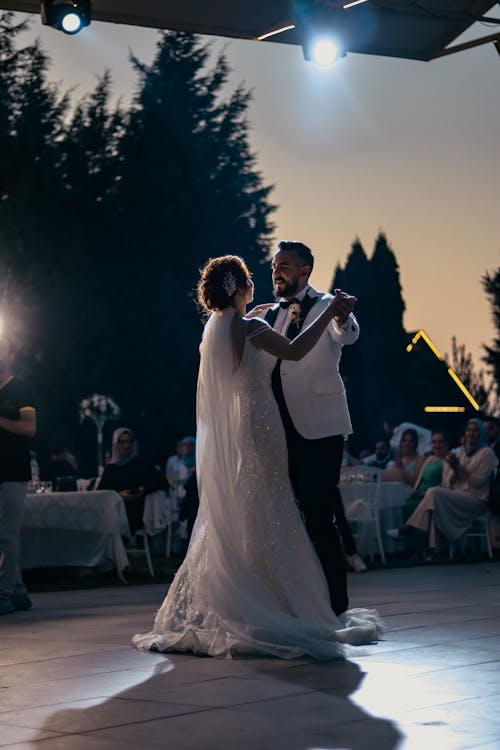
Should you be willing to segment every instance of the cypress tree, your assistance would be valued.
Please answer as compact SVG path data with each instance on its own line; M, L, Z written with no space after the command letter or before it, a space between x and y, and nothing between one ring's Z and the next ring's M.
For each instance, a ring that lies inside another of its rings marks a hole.
M341 371L346 387L354 431L351 443L354 450L370 447L381 431L384 417L395 411L409 418L413 416L411 412L411 388L408 382L408 362L405 356L405 334L402 317L405 307L400 286L398 263L382 232L376 239L372 258L368 259L358 238L354 242L344 268L336 268L332 289L338 286L358 297L355 314L360 324L360 336L358 342L343 349L341 364Z
M483 359L486 364L491 368L491 372L495 381L497 393L500 393L500 267L492 273L486 273L482 279L482 284L490 303L492 317L496 333L492 345L488 346L484 345L485 355Z

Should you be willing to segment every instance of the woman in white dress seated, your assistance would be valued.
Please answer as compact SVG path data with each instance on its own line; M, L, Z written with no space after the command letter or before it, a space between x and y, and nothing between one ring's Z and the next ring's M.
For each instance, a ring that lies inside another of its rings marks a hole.
M497 458L493 450L486 445L486 437L484 427L481 420L473 418L467 422L464 445L456 452L448 453L444 459L442 485L428 489L418 506L402 527L387 532L392 538L402 538L414 529L428 534L428 547L431 552L437 547L437 531L450 542L454 542L461 538L469 528L473 520L486 512L490 480L497 465Z
M308 655L322 660L343 655L342 643L370 643L378 638L381 623L375 611L351 610L338 617L332 611L325 577L300 515L289 483L285 435L271 387L271 373L277 359L300 359L313 347L341 304L343 292L334 297L319 317L292 341L276 333L266 322L254 316L269 306L259 306L245 318L246 305L253 299L253 285L245 263L235 255L208 260L199 283L199 301L210 315L203 334L197 394L197 460L200 506L187 554L154 621L153 632L133 637L133 644L141 650L186 651L213 656L240 654L271 655L287 659Z

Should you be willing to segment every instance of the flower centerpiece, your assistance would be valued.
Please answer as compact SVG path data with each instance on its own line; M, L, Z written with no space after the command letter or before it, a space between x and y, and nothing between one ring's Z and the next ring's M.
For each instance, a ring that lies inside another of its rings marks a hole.
M79 407L79 417L81 423L90 418L95 423L97 430L97 451L98 475L102 474L103 468L103 431L104 425L108 420L117 419L121 414L119 406L108 396L95 393L81 400Z

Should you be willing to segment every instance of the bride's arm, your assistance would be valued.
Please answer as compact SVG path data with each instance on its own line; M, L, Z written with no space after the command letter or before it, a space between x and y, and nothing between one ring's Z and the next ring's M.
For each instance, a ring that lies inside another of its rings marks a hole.
M312 349L334 317L340 315L348 306L352 309L356 300L348 295L341 293L332 298L321 314L292 341L275 331L268 325L258 327L257 320L249 322L249 333L253 344L257 347L280 359L298 361ZM252 323L255 325L252 331Z

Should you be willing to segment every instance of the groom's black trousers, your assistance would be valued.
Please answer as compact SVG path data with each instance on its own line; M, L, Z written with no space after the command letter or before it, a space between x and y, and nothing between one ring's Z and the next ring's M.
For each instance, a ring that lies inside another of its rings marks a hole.
M272 381L273 391L279 407L287 439L289 474L294 493L304 517L308 534L315 548L328 584L332 609L338 615L348 609L347 574L341 539L334 520L338 514L344 517L343 506L338 487L344 444L343 434L319 439L309 440L301 436L294 427L286 405L282 389L278 365L273 372Z

